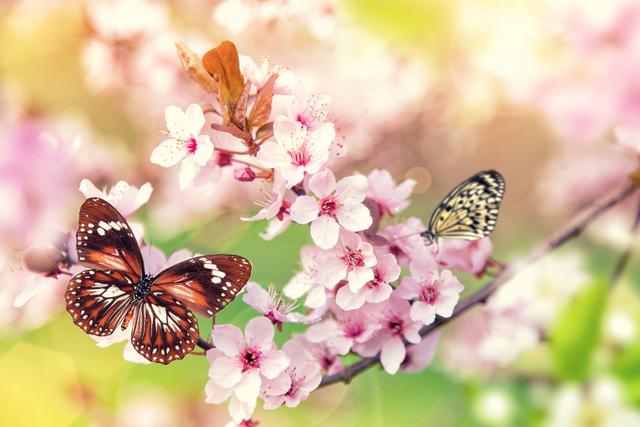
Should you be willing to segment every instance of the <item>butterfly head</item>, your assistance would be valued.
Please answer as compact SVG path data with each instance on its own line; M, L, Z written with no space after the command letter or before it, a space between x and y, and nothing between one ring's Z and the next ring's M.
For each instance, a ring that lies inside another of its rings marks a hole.
M424 243L428 246L436 242L436 238L430 229L428 229L420 233L420 235L423 239Z

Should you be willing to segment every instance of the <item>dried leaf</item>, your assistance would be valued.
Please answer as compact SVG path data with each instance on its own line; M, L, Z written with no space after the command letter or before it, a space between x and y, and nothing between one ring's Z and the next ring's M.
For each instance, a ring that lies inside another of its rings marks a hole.
M203 57L202 62L205 69L219 83L218 94L219 100L226 123L230 122L235 115L236 105L242 96L245 86L244 79L240 71L238 54L235 45L229 41L223 41L220 45L208 51Z
M258 141L269 138L273 136L273 122L269 122L264 124L257 130L256 135L256 140Z
M214 123L210 125L212 129L231 134L233 136L237 138L241 139L246 142L250 141L251 137L249 133L241 129L234 125L223 125Z
M240 97L237 102L231 118L231 122L241 129L247 130L246 121L246 115L247 105L250 87L251 87L251 82L247 81L241 96Z
M629 177L635 186L640 187L640 169L638 169L633 172L629 174Z
M258 128L267 122L271 113L275 83L279 75L275 73L270 76L265 84L258 90L255 101L248 119L248 129Z
M218 82L208 73L199 57L187 47L187 45L182 42L177 42L175 45L182 67L190 78L204 90L209 93L216 94L218 93Z

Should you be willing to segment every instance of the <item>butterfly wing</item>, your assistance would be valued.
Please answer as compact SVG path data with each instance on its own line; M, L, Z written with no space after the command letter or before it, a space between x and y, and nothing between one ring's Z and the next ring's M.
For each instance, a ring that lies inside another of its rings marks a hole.
M140 279L143 274L143 262L140 250L134 235L125 219L111 204L100 198L88 198L81 207L79 218L79 226L76 236L77 241L76 245L80 264L89 268L108 270L116 270L125 271Z
M71 279L65 293L66 305L67 310L72 317L75 324L89 334L100 336L110 335L121 323L133 301L131 296L134 288L135 279L126 272L122 271L105 271L89 269L81 272Z
M150 361L167 364L174 360L182 359L187 354L191 352L196 345L199 335L197 322L193 313L189 310L179 301L168 293L160 290L154 290L136 305L134 324L131 337L131 342L136 351Z
M252 267L248 260L240 256L219 254L215 255L198 256L182 262L170 267L158 274L152 285L152 289L158 289L170 294L182 302L190 309L204 316L213 316L230 302L244 286L250 278Z
M450 192L431 215L428 224L428 229L425 235L434 239L440 238L453 239L476 240L487 236L493 231L498 217L499 209L505 190L505 184L502 176L498 171L490 170L481 172L464 181Z

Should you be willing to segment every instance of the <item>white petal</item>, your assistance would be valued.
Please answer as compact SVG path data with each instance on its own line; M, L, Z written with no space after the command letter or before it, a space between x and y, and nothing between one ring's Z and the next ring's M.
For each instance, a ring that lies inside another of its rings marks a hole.
M306 224L312 221L318 217L319 207L319 203L315 198L308 196L299 196L291 206L291 219L295 222L301 224Z
M334 192L336 188L336 184L335 177L331 170L327 169L312 176L309 181L309 186L310 190L314 192L317 197L322 198L329 195Z
M187 154L182 143L174 139L167 139L156 146L151 155L150 160L151 162L164 167L170 167L181 161Z
M313 240L316 245L323 249L329 249L335 246L338 241L340 227L334 219L328 216L320 216L311 223L311 235Z
M204 115L203 111L199 104L191 104L186 110L184 115L189 133L194 137L198 136L200 132L206 121Z
M386 372L392 375L397 372L406 355L406 350L402 340L398 337L389 338L382 347L380 358L381 363Z
M274 332L272 323L264 317L258 317L250 320L245 328L245 336L246 340L250 345L266 350L270 349L273 345Z
M184 113L179 107L175 106L169 106L165 108L165 118L167 129L171 135L176 139L180 139L184 140L188 139L192 136L188 130L187 121L186 117Z
M290 362L284 352L277 350L270 350L262 353L260 363L261 374L265 377L271 379L275 378L286 369Z
M203 167L209 160L213 154L214 150L214 147L208 135L202 135L197 138L197 147L195 152L193 156L196 163Z
M261 145L260 150L257 155L258 160L268 167L278 167L292 163L290 157L287 153L286 149L280 144L276 142L272 141L268 141Z
M355 175L349 176L342 179L336 184L336 196L342 200L353 202L362 202L366 196L368 186L367 177L357 174Z
M186 189L193 181L194 178L200 168L196 163L193 158L187 157L182 160L181 167L179 175L179 188L182 190Z
M223 352L227 356L231 357L239 354L243 348L244 340L240 329L232 325L227 324L223 325L219 325L215 326L212 333L213 343L217 349Z
M251 370L253 371L248 371L243 374L240 382L236 385L234 393L237 398L242 402L249 403L255 402L258 396L261 383L260 373L256 370Z
M354 204L343 206L337 211L336 216L340 224L346 229L352 231L360 231L365 230L371 226L372 222L372 218L370 212L367 207L360 203Z
M237 358L223 357L216 358L211 365L209 372L210 377L218 386L225 388L230 388L236 385L240 380L242 376L242 367L240 362Z
M104 193L97 188L89 179L83 179L80 184L79 191L87 198L93 197L97 197L104 198L105 197Z

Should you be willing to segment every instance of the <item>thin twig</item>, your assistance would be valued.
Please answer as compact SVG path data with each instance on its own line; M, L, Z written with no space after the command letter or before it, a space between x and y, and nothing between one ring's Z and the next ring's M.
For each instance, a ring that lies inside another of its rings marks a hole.
M640 203L630 230L630 239L626 248L620 255L611 275L609 286L614 287L618 283L628 264L636 241L636 233L640 223Z
M485 286L475 293L461 300L455 308L451 317L447 318L438 317L435 322L422 328L419 333L423 337L436 330L480 303L484 303L497 289L512 278L526 266L530 264L545 254L557 248L573 238L581 234L590 223L609 209L618 204L634 193L637 188L634 184L628 183L622 188L603 198L571 219L568 223L547 239L535 247L529 252L510 263ZM324 376L319 387L322 387L337 383L350 381L356 376L373 366L379 364L379 355L374 357L364 358L348 366L340 373Z

